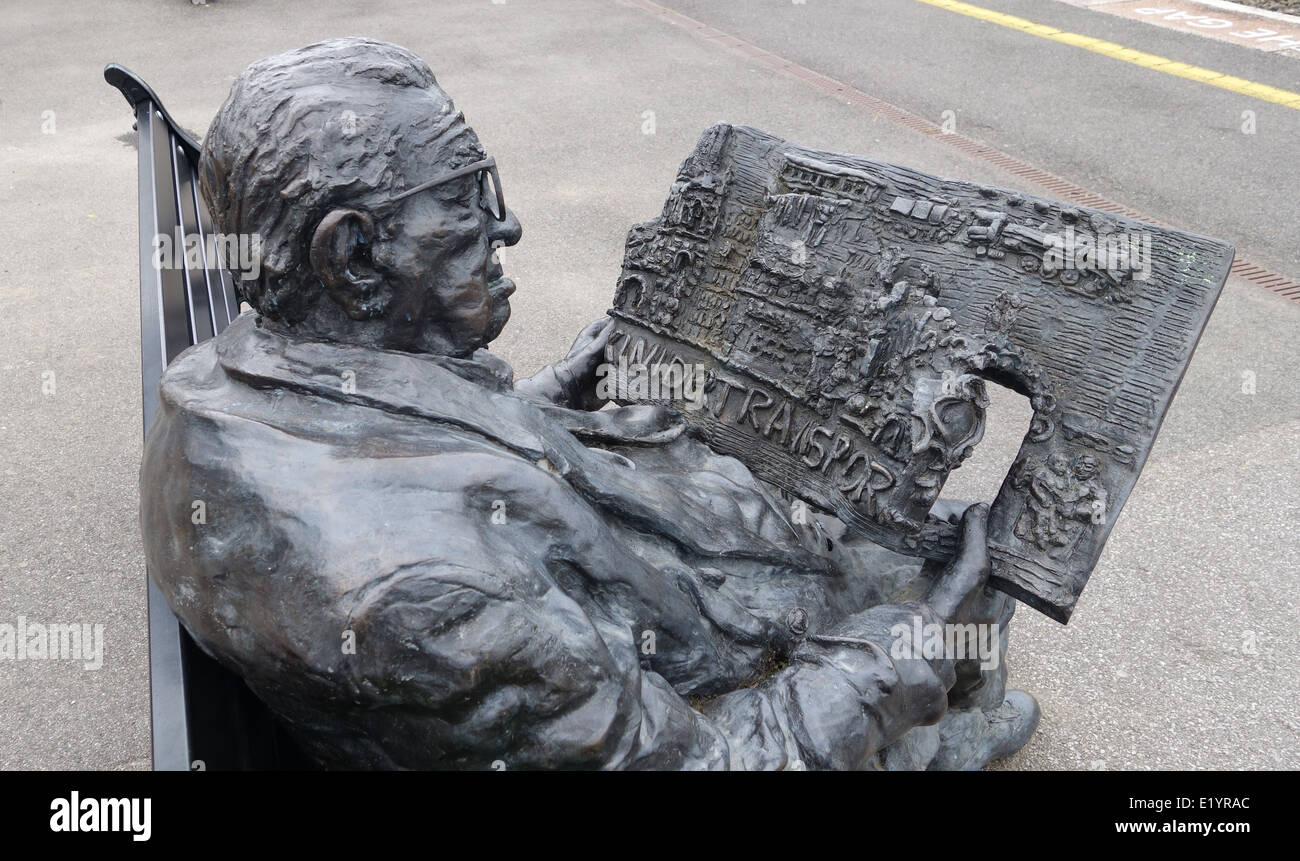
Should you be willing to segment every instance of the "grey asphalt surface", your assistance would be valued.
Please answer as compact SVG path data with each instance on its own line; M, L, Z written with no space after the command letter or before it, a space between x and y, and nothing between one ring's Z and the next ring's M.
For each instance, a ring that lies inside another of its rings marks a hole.
M910 0L813 0L803 5L775 2L743 4L690 0L666 0L663 4L940 124L944 110L955 113L956 130L1165 223L1227 240L1252 261L1295 276L1300 275L1300 146L1300 111L1153 70ZM1267 53L1047 0L979 0L975 5L1285 90L1300 92L1300 58ZM1254 111L1255 134L1243 134L1243 111Z
M506 199L524 224L524 241L505 255L506 271L519 282L513 321L495 347L523 375L563 354L574 334L610 304L627 226L658 213L676 168L702 129L718 120L751 124L811 146L867 154L934 173L1042 193L1011 174L707 43L632 7L602 0L470 0L434 3L228 0L200 8L178 0L120 0L71 6L11 0L0 7L5 89L0 94L0 482L0 621L88 622L106 625L105 665L95 672L61 661L0 661L0 768L146 768L149 754L147 646L136 484L140 452L136 164L127 105L100 77L106 62L120 62L145 76L181 123L202 133L238 71L257 58L331 36L365 35L401 43L425 57L499 163ZM1149 461L1068 628L1021 608L1012 636L1011 682L1038 695L1045 717L1037 738L1000 768L1295 768L1299 766L1297 605L1300 398L1294 380L1300 307L1235 278L1225 290ZM936 121L952 109L961 132L1164 221L1234 242L1241 253L1297 279L1297 112L976 21L910 0L674 3L670 6ZM1054 3L980 0L982 5L1275 86L1300 91L1300 63ZM944 495L990 499L1029 419L1023 406L1007 396L995 400L986 441ZM1241 110L1257 111L1257 135L1239 134Z

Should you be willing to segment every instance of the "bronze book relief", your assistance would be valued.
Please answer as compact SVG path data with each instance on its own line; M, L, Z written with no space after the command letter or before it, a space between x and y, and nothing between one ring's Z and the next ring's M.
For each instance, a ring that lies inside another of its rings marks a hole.
M754 473L890 549L938 560L953 555L958 528L928 514L951 471L959 466L983 436L987 380L1030 398L1033 422L992 508L988 533L995 586L1062 623L1067 621L1144 462L1233 261L1233 248L1217 241L1107 213L972 183L948 180L870 159L806 149L752 128L719 124L707 130L682 166L660 217L632 227L611 314L617 322L606 350L620 402L673 402L712 449L742 460Z

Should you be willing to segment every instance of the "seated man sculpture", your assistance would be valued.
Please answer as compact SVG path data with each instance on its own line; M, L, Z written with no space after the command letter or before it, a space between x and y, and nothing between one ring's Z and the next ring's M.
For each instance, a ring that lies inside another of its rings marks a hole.
M791 501L685 432L679 415L653 404L604 409L595 384L609 321L588 325L565 358L525 381L485 348L506 325L513 288L493 250L520 241L521 227L505 201L494 163L423 61L397 45L341 38L262 60L242 73L205 137L201 188L220 231L261 237L261 273L241 287L253 310L173 362L161 379L159 415L147 440L141 477L142 521L150 570L179 618L206 651L244 678L321 764L340 768L486 768L787 769L975 768L1020 749L1036 728L1039 708L1027 694L1005 691L1005 627L1015 602L989 589L984 504L964 509L961 551L947 566L913 560L835 532L828 518L792 516ZM993 661L896 649L901 630L979 622L1001 633Z

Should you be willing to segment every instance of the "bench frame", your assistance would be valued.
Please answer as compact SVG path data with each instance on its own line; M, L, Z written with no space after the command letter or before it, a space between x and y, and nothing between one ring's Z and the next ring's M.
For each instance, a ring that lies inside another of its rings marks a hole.
M123 94L135 113L139 160L139 223L142 405L144 434L146 438L158 408L158 381L166 365L187 348L217 335L240 313L240 301L232 275L216 260L203 259L203 269L156 267L155 236L199 235L205 256L213 224L198 189L199 144L177 124L145 81L118 64L109 64L104 71L105 80ZM152 744L152 763L155 770L306 768L310 764L266 706L237 677L206 654L182 627L155 583L148 578L148 602Z

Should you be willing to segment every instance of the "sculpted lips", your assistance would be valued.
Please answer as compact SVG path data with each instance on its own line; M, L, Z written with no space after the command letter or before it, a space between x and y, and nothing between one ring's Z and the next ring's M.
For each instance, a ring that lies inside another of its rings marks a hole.
M487 340L492 340L503 330L510 316L511 310L508 298L515 290L515 283L511 279L501 276L491 281L488 286L489 300L492 318Z
M503 276L495 279L489 283L488 288L489 292L494 304L506 299L515 292L516 287L515 282L509 278Z

